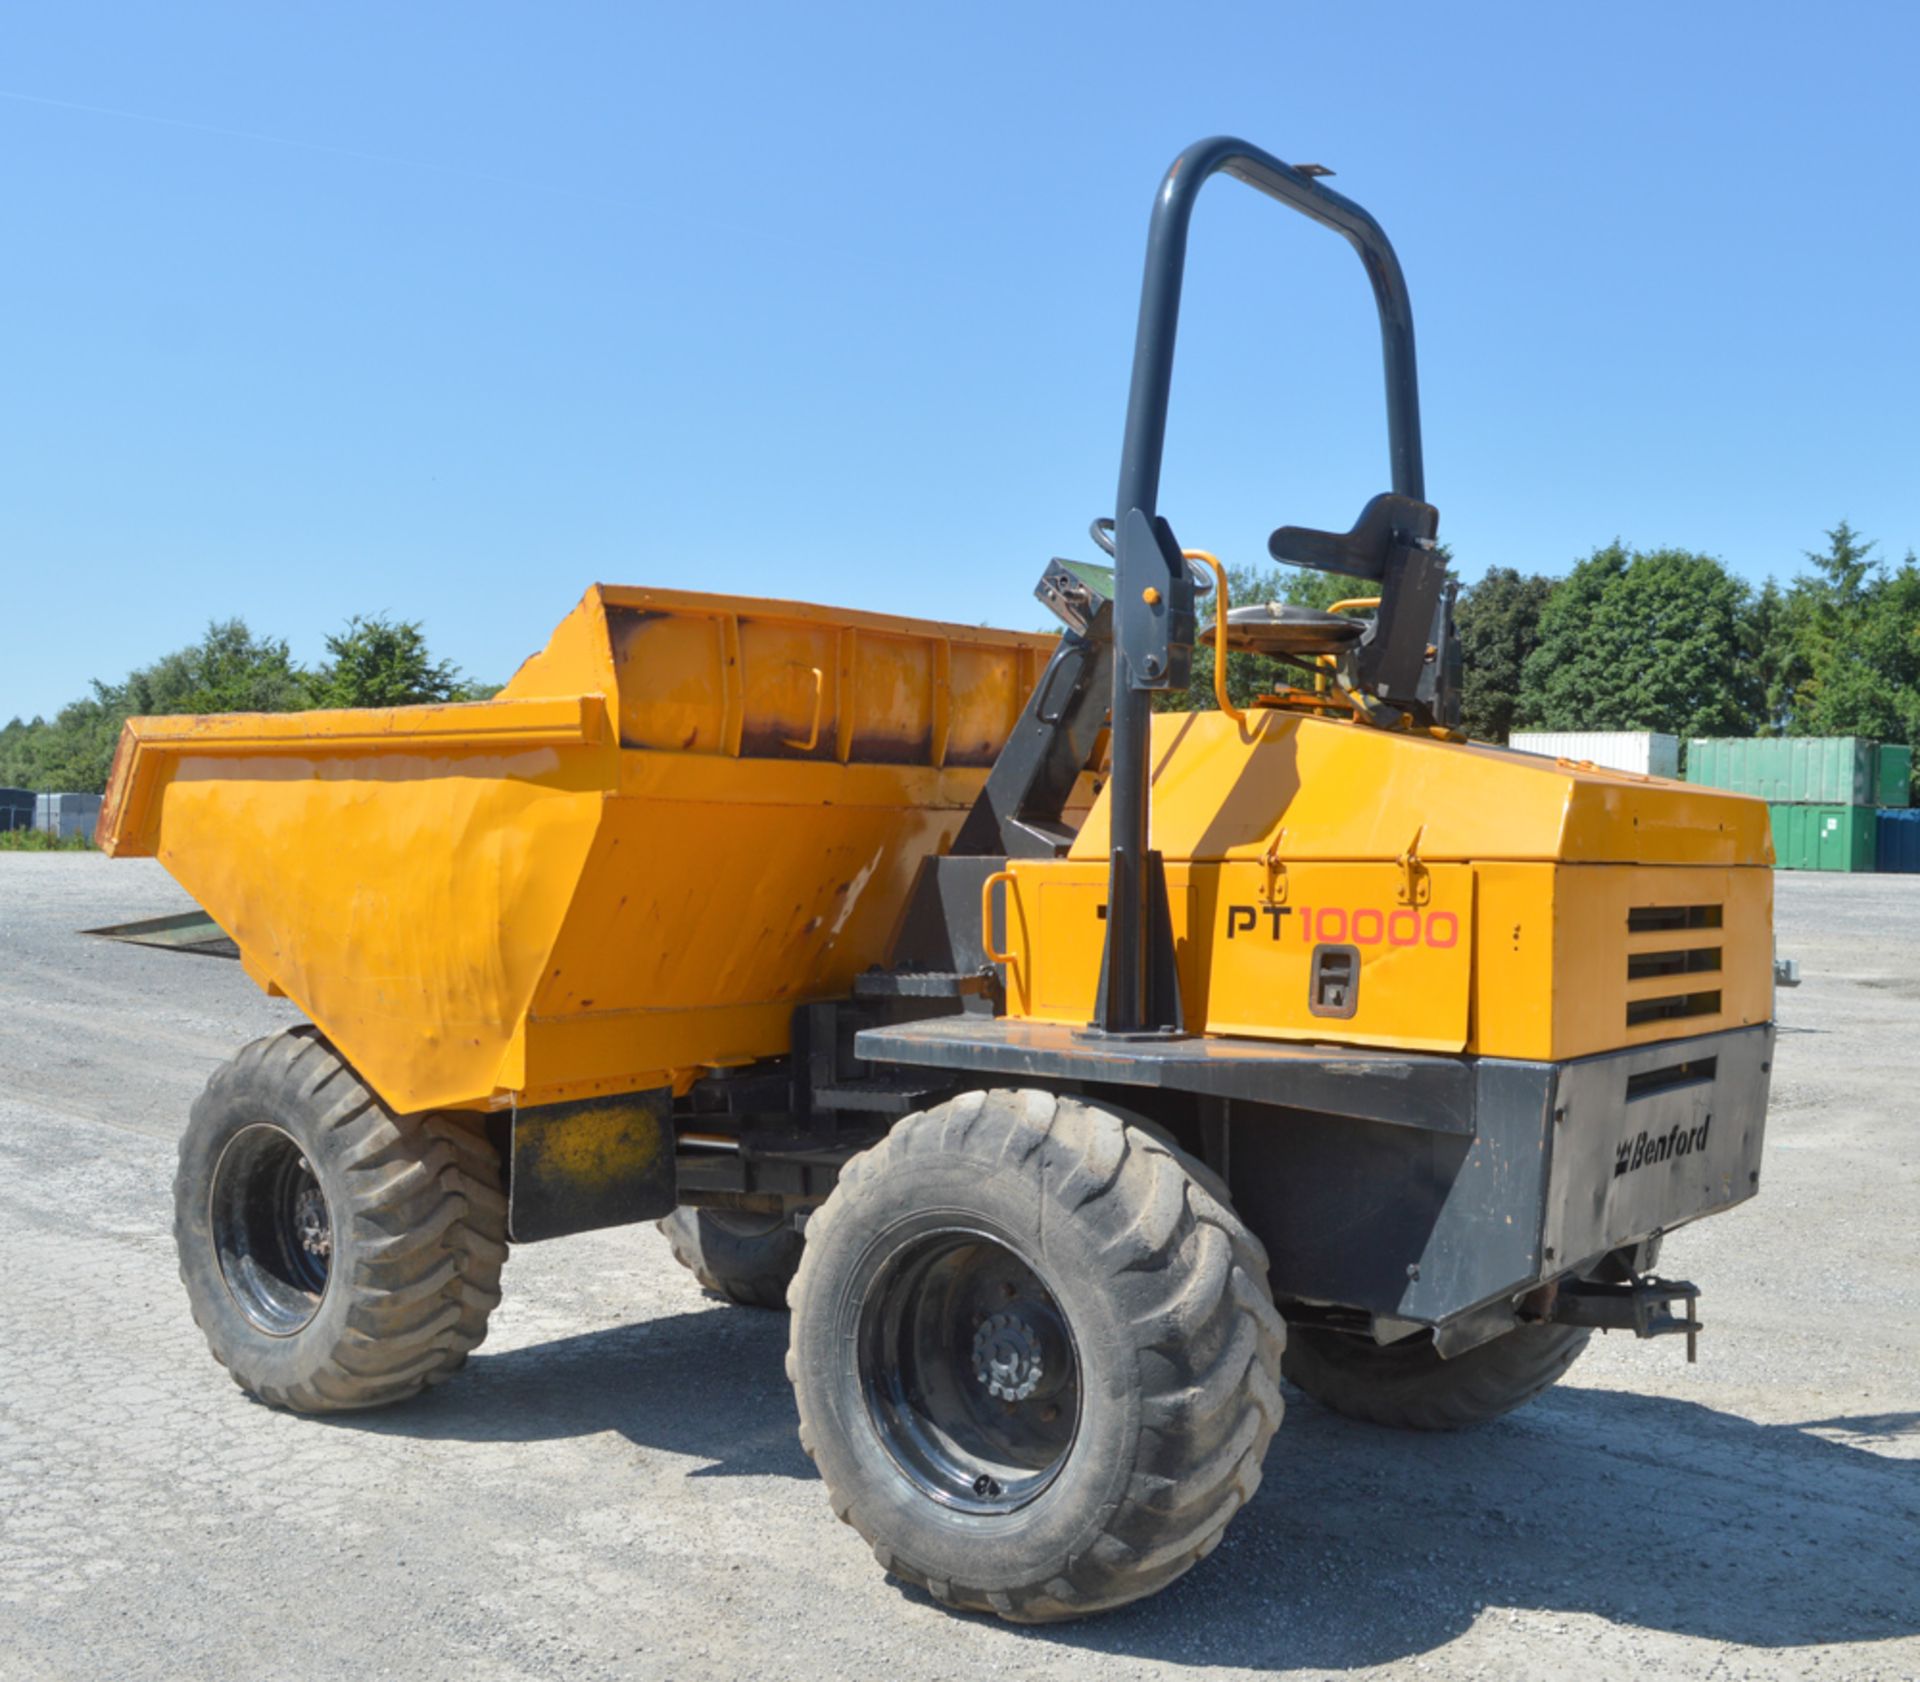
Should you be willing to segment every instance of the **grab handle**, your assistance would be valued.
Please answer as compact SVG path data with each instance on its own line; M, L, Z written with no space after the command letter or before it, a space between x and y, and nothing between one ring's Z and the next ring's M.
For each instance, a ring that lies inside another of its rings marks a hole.
M992 896L994 887L1003 882L1011 885L1014 879L1012 871L1003 869L990 874L982 884L981 901L982 925L981 941L984 953L992 964L1016 967L1019 961L1017 953L997 951L993 942L992 918L993 904ZM1011 914L1012 902L1010 896L1007 902L1009 915L1009 937L1011 932Z
M1215 614L1215 653L1213 681L1215 699L1219 711L1238 724L1245 724L1245 713L1231 702L1227 680L1228 667L1227 618L1229 604L1228 581L1224 567L1211 552L1197 550L1184 550L1183 557L1190 561L1201 561L1213 572L1216 593Z
M814 682L814 693L811 726L807 737L803 742L783 737L783 745L800 752L811 752L818 744L822 719L824 699L824 674L820 667L809 667Z

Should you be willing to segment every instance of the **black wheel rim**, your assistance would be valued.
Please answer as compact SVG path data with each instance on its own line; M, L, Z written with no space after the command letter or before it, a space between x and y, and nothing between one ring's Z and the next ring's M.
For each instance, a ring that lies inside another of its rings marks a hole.
M921 1492L946 1506L973 1513L1006 1514L1032 1502L1054 1481L1070 1455L1080 1419L1080 1364L1069 1322L1041 1276L1010 1242L977 1229L945 1227L909 1238L888 1253L868 1278L858 1336L860 1379L873 1425L892 1459Z
M272 1336L288 1336L300 1331L317 1313L327 1285L333 1242L332 1218L319 1182L293 1137L277 1126L258 1124L243 1129L227 1144L216 1167L210 1198L211 1231L228 1293L249 1321Z

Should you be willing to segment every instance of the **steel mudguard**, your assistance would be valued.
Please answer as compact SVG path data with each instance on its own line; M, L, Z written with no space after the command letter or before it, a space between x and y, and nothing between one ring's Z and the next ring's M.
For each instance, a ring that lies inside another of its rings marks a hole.
M1559 1067L1542 1229L1542 1255L1549 1271L1581 1262L1743 1202L1757 1192L1773 1051L1773 1029L1761 1026L1572 1061Z
M1471 1082L1471 1133L1463 1137L1314 1112L1234 1105L1232 1185L1237 1207L1270 1250L1274 1288L1283 1299L1348 1308L1421 1324L1440 1324L1485 1305L1503 1302L1625 1246L1738 1204L1757 1190L1774 1035L1763 1025L1558 1063L1481 1058L1464 1060Z

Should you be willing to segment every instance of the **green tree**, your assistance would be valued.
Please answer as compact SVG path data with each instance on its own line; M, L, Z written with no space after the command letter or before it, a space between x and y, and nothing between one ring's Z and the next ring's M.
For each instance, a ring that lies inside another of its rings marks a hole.
M1844 519L1827 533L1827 551L1803 553L1813 571L1800 575L1772 608L1762 659L1773 727L1789 733L1807 734L1825 688L1848 682L1845 669L1855 653L1855 641L1884 572L1873 559L1874 542L1863 540Z
M1560 730L1658 730L1682 736L1750 734L1763 713L1764 700L1750 647L1751 591L1712 556L1676 549L1630 552L1616 540L1579 563L1548 599L1540 615L1538 644L1525 660L1516 722L1524 726Z
M1823 604L1838 617L1857 606L1880 567L1871 556L1877 544L1856 534L1847 521L1843 519L1826 533L1829 546L1825 552L1804 551L1804 558L1813 564L1822 587Z
M1784 591L1769 583L1756 604L1758 664L1765 685L1768 728L1791 735L1861 735L1920 746L1920 564L1910 549L1899 566L1891 569L1874 557L1877 546L1843 520L1826 533L1827 549L1804 555L1810 566Z
M1373 588L1363 580L1278 566L1250 567L1227 565L1229 608L1274 601L1322 609L1337 601L1370 594ZM1241 651L1229 654L1228 693L1237 706L1249 706L1256 697L1303 678L1303 672L1278 660ZM1209 629L1196 643L1189 686L1185 691L1163 693L1155 698L1160 711L1205 711L1215 707L1213 638ZM1203 630L1213 624L1215 603L1210 595L1199 603L1198 615Z
M124 720L130 716L299 710L310 704L307 675L293 663L284 640L256 638L241 619L212 622L201 641L133 671L117 685L94 681L91 695L67 704L53 719L13 720L0 735L0 782L43 790L103 791Z
M1800 583L1785 591L1770 577L1754 599L1748 625L1748 647L1763 711L1756 724L1761 734L1778 735L1788 731L1797 692L1811 672L1805 653L1809 644L1805 628L1810 604Z
M1796 579L1782 601L1770 645L1770 692L1778 690L1780 725L1790 734L1858 734L1911 742L1917 735L1913 719L1920 704L1920 571L1911 552L1893 572L1874 558L1875 542L1861 538L1844 519L1827 534L1827 551L1806 553L1813 571Z
M94 681L91 694L67 705L53 718L15 719L0 730L0 784L84 792L103 790L123 724L129 716L294 711L316 706L383 706L486 698L494 686L467 683L451 663L432 659L418 624L354 615L341 633L326 638L330 661L311 672L294 662L286 640L256 636L241 619L214 621L196 644L166 655L113 684Z
M30 721L15 717L0 733L0 784L37 790L96 792L102 788L124 715L106 707L92 696L68 704L51 720L37 717Z
M1244 567L1228 565L1230 607L1274 601L1325 612L1338 603L1377 597L1379 584L1364 578L1293 567ZM1228 694L1236 705L1246 707L1257 697L1286 685L1307 682L1307 676L1300 668L1275 659L1237 651L1229 655ZM1190 684L1185 691L1162 695L1155 701L1160 710L1179 711L1209 710L1214 707L1212 637L1207 633L1196 643ZM1199 615L1203 628L1211 625L1213 616L1211 597L1203 600ZM1439 546L1441 555L1451 563L1452 554L1445 544ZM1473 680L1470 668L1467 679L1469 695Z
M120 709L123 716L298 711L309 705L307 675L293 662L286 640L256 637L241 618L211 622L201 641L133 672L119 685L93 684L95 695L106 707Z
M331 707L392 707L468 698L460 672L450 662L432 660L419 622L389 620L383 616L361 617L351 616L344 631L325 640L332 660L313 674L310 687L315 704Z
M1522 574L1513 568L1495 567L1459 594L1454 622L1463 658L1462 726L1470 736L1483 741L1505 742L1513 727L1521 695L1524 664L1538 642L1541 615L1555 587L1555 581L1538 574Z
M1329 610L1338 602L1376 597L1380 588L1377 583L1359 577L1295 568L1290 570L1277 598L1289 604L1321 611Z
M1806 674L1794 691L1789 727L1794 735L1859 735L1920 745L1920 565L1910 551L1899 567L1890 572L1878 566L1849 595L1828 576L1811 587L1826 594L1806 616L1812 629L1804 635Z
M1213 680L1215 657L1211 630L1217 605L1211 594L1199 600L1196 611L1203 634L1196 638L1189 685L1184 691L1162 691L1155 695L1156 710L1186 712L1213 710L1215 703ZM1230 608L1284 598L1284 581L1277 567L1246 567L1230 564L1226 568ZM1237 705L1244 706L1273 686L1280 668L1276 661L1244 653L1229 654L1228 692Z

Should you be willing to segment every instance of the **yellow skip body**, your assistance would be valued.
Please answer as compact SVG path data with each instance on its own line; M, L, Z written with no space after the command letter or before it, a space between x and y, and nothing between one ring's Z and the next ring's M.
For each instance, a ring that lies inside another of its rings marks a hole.
M1055 639L790 603L596 586L495 700L462 706L131 720L123 736L98 834L108 853L157 857L234 940L253 979L295 1001L394 1107L403 1111L535 1102L690 1083L702 1069L784 1054L796 1003L846 992L854 975L883 959L919 860L948 846L1026 699Z

